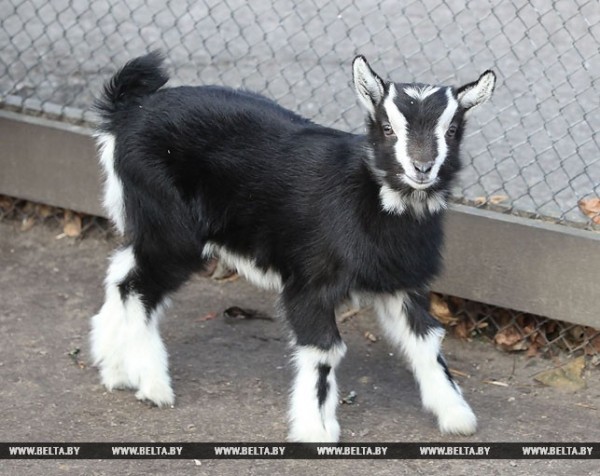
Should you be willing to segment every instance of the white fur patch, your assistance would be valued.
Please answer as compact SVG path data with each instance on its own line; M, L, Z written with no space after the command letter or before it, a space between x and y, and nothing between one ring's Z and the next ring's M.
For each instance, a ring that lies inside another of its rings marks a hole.
M485 102L491 98L495 86L496 78L495 74L490 71L481 76L477 82L467 89L461 92L458 96L458 101L462 107L468 110Z
M275 271L271 269L264 271L257 266L255 260L231 252L222 246L209 242L204 247L201 254L205 257L215 256L224 262L225 265L235 270L249 281L258 286L267 289L281 291L283 287L281 276Z
M100 162L103 168L105 176L103 205L118 231L123 235L125 226L125 213L123 195L123 185L115 170L114 165L115 137L107 133L99 133L96 137L100 153Z
M422 87L411 86L404 88L404 92L409 96L416 100L422 101L439 90L441 88L434 86L426 85Z
M432 177L437 177L440 170L447 157L447 152L448 150L445 135L457 110L459 105L457 101L454 97L450 88L446 88L447 103L446 107L437 122L435 131L437 142L438 153L435 159L434 164L430 173Z
M373 118L375 115L375 106L380 102L383 97L384 91L383 85L380 79L373 73L368 64L363 58L357 57L353 63L353 79L358 98L363 106Z
M159 406L174 404L174 396L171 386L168 370L168 358L166 350L159 333L159 321L167 302L159 306L149 317L138 294L130 294L124 303L117 285L135 268L135 258L130 247L117 251L113 256L105 281L106 289L105 302L99 313L92 318L91 347L94 365L100 368L102 383L110 390L118 388L130 388L137 389L136 398L150 401Z
M412 210L416 217L420 218L425 216L428 213L433 214L441 212L447 208L447 202L443 194L439 192L429 193L422 190L415 190L408 195L404 195L388 186L387 184L383 184L380 189L379 193L382 206L384 210L390 213L402 214L408 209Z
M338 442L340 434L340 428L335 415L338 401L338 392L335 371L346 351L346 347L343 343L327 352L311 346L299 346L295 351L293 359L296 369L296 374L291 393L289 416L290 424L289 441L298 442ZM330 369L327 379L328 391L325 402L320 406L318 400L317 388L319 379L319 365L328 365Z
M406 313L406 306L407 294L400 292L394 295L376 296L374 302L379 321L388 339L402 350L413 372L420 389L421 397L424 408L432 412L437 417L440 430L444 433L459 434L471 434L475 432L477 424L475 416L469 406L463 398L459 389L450 383L443 368L437 360L439 354L444 332L442 328L434 328L426 335L422 337L415 334L410 327Z
M388 95L384 101L384 108L388 118L396 136L397 140L394 146L396 159L400 162L405 172L412 176L417 174L411 159L408 154L408 129L407 131L408 124L406 118L399 110L394 101L397 95L395 85L391 83Z
M380 189L379 195L383 209L388 212L391 213L401 214L405 212L407 207L407 204L402 195L398 192L394 190L386 184L383 184Z

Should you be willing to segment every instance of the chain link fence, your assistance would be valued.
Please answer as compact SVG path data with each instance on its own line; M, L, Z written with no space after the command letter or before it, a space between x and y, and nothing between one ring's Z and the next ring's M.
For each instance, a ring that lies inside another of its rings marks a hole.
M592 227L600 218L580 212L579 201L600 196L600 48L600 10L597 0L471 0L426 0L399 2L395 0L300 0L274 0L267 2L247 2L243 0L105 0L90 2L79 0L0 0L0 102L13 109L46 114L69 120L93 122L90 107L103 82L124 62L157 47L166 53L173 76L172 84L222 84L259 91L320 123L352 131L361 131L363 119L350 85L350 62L356 53L364 53L381 76L401 81L460 84L473 80L485 69L494 68L500 80L492 105L474 114L464 156L467 165L455 194L457 199L479 206L494 204L504 210Z
M459 85L474 80L484 69L494 68L500 80L492 103L473 115L464 151L465 170L455 193L456 201L592 229L600 224L593 200L600 195L600 9L597 0L470 0L428 0L399 2L395 0L330 0L273 0L269 2L248 2L241 0L104 0L86 3L82 0L0 0L0 107L91 125L95 120L90 108L104 81L128 60L158 47L166 54L173 78L170 84L221 84L258 91L320 123L360 133L364 119L351 87L351 62L356 53L363 53L381 76L395 80ZM530 354L584 353L600 364L600 334L593 329L439 295L434 298L434 313L453 333L462 338L484 337L507 351L524 351ZM0 219L13 220L24 231L41 222L56 228L58 236L111 236L108 221L0 196Z

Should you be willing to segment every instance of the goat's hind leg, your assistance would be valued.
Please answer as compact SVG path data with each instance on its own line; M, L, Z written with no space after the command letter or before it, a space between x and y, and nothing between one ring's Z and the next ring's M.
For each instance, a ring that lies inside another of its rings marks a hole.
M441 352L441 344L444 334L443 328L428 312L428 300L425 293L399 293L392 296L380 296L374 301L379 320L388 338L394 345L399 346L405 356L419 386L423 406L437 417L441 433L469 435L475 433L477 424L475 415L463 397L460 388L451 375Z
M100 369L102 383L110 390L117 388L131 388L137 390L136 397L141 400L147 400L159 406L171 405L175 402L168 369L168 357L166 349L159 332L159 322L167 302L166 294L177 288L188 275L184 273L174 274L156 268L155 263L164 262L168 257L148 259L135 252L133 246L128 246L113 254L105 282L106 294L105 303L98 314L92 318L91 346L94 362Z

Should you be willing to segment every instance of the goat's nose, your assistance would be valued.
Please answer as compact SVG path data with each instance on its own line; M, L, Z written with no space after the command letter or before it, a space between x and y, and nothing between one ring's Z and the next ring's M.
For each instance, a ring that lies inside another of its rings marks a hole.
M433 167L434 163L434 161L420 162L414 161L414 166L416 170L422 173L426 173L430 172Z

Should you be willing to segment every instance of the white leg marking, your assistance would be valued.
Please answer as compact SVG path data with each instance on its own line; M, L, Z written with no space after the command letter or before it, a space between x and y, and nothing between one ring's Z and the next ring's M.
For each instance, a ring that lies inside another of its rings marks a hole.
M116 252L112 257L105 282L106 295L104 304L99 313L92 318L91 347L94 365L100 368L102 383L110 390L117 388L128 388L135 387L134 383L129 379L124 367L125 355L124 331L126 320L126 312L117 286L135 266L135 260L131 248L126 248Z
M123 303L118 286L135 266L135 259L131 248L126 248L115 252L105 280L106 292L105 302L99 313L92 318L91 346L94 365L100 368L102 383L110 390L118 388L138 388L137 398L149 400L159 406L173 404L174 397L168 372L168 355L159 334L158 321L165 305L160 305L148 318L143 304L138 295L132 294Z
M122 234L124 233L125 219L125 215L123 195L123 185L121 180L116 173L114 166L115 138L112 134L102 133L96 136L100 152L100 162L103 168L105 176L103 205L117 229Z
M291 402L289 414L290 428L288 440L295 442L338 442L340 434L340 427L335 415L338 401L338 391L335 376L335 369L341 360L347 348L344 343L327 352L311 346L298 346L295 352L294 361L296 368L296 375L291 394ZM319 369L322 365L330 366L330 370L327 379L328 388L326 398L322 405L319 405L318 397Z
M406 313L405 304L407 297L403 292L392 296L380 296L375 298L375 306L379 320L386 335L393 344L400 347L407 359L419 386L423 406L437 417L439 428L442 433L469 435L475 433L477 424L476 418L470 407L463 398L458 386L454 386L448 379L442 365L437 361L444 333L442 328L433 328L423 337L416 335L410 327Z

